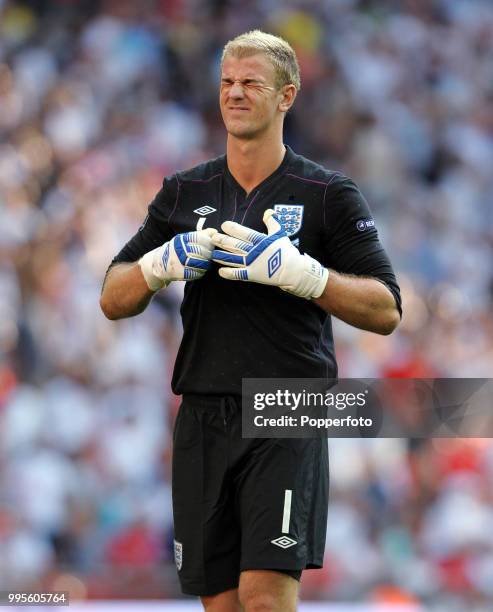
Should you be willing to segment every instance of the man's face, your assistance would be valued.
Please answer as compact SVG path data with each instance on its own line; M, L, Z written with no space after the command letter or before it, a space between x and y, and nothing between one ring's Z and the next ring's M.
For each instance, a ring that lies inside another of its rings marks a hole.
M222 68L220 94L220 106L223 119L227 132L236 137L246 139L253 139L258 135L267 131L280 116L279 104L283 97L281 92L275 87L275 72L274 67L266 56L260 53L249 57L237 58L229 55L225 57Z

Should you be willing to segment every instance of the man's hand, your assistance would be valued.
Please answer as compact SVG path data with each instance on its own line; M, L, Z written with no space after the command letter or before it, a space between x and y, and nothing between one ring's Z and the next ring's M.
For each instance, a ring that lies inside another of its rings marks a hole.
M167 285L172 281L179 280L191 281L201 278L211 266L210 261L213 247L211 236L218 232L213 227L198 231L179 234L161 246L145 254L139 261L140 268L148 286L151 291L156 291Z
M268 234L261 233L231 221L224 222L221 227L224 233L214 233L212 237L213 244L221 249L213 250L212 259L225 266L219 269L220 276L226 279L247 281L276 286L299 297L310 299L319 297L323 292L328 280L328 270L317 261L306 254L302 255L290 241L286 233L282 228L278 218L272 208L264 212L263 220L267 227Z

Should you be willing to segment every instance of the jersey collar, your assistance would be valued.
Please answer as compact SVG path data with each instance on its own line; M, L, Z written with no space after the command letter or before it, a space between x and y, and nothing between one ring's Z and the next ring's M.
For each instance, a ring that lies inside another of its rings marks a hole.
M277 169L272 174L267 177L258 185L252 189L248 195L249 198L251 196L256 192L263 188L267 187L276 180L279 176L283 175L296 155L288 145L284 145L286 150L283 160ZM229 170L227 163L227 155L224 156L225 172L225 176L227 180L234 188L242 193L246 197L246 193L242 186L239 184Z

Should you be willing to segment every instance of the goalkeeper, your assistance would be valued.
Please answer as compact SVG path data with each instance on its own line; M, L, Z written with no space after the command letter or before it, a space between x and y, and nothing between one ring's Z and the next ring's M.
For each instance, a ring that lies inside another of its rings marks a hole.
M183 592L200 596L205 609L212 612L266 610L287 612L296 609L299 580L303 569L322 567L326 532L328 489L327 441L318 439L254 440L241 438L241 378L337 377L337 368L331 326L331 315L353 326L381 334L390 334L400 321L400 293L391 265L381 244L367 203L352 180L302 157L283 144L283 123L301 85L296 53L283 39L255 30L229 41L223 50L219 104L227 135L226 154L164 179L163 186L149 206L144 224L114 259L106 275L101 297L101 309L110 320L133 316L144 310L154 294L172 282L186 281L181 311L184 330L174 369L171 389L184 397L175 423L173 457L173 503L176 564Z

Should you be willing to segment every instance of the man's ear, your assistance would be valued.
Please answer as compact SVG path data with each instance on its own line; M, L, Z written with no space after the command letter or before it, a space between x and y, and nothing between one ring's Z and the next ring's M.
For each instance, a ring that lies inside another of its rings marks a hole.
M287 84L289 85L284 85L281 91L282 97L279 103L279 110L282 112L286 112L290 109L294 102L297 94L297 88L292 84Z

